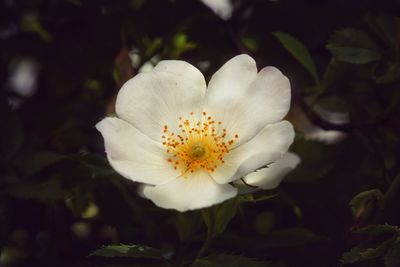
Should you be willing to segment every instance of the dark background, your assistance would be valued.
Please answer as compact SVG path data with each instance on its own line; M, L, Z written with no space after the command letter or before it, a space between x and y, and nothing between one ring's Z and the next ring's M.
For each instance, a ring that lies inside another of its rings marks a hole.
M121 1L67 0L29 1L3 0L0 4L0 124L0 266L232 266L317 266L400 266L399 198L400 182L400 112L400 36L400 1L348 1L300 1L278 0L234 1L235 9L232 18L225 22L199 1L179 0L143 0ZM298 107L287 116L295 126L298 135L291 149L302 158L302 162L276 191L255 193L256 199L278 194L273 198L252 203L242 203L240 198L207 210L182 213L158 208L137 195L137 185L116 174L106 162L102 137L93 126L106 115L112 114L115 96L121 85L135 74L145 61L161 59L183 59L201 68L207 80L227 59L241 53L248 53L256 59L259 68L268 65L276 66L289 77L292 85L292 107ZM331 144L309 139L300 118L299 109L303 111L310 122L324 130L339 130L347 135L342 141ZM337 126L314 110L316 106L335 112L343 112L349 115L349 122ZM196 256L207 234L207 226L202 220L211 213L220 231L208 226L208 232L213 238L209 249L195 261ZM104 249L93 256L87 256L102 245L119 245ZM285 32L296 39L277 38L276 32ZM134 54L141 59L132 66L129 55ZM316 67L314 74L310 66L307 49ZM132 247L128 244L137 244L152 247Z

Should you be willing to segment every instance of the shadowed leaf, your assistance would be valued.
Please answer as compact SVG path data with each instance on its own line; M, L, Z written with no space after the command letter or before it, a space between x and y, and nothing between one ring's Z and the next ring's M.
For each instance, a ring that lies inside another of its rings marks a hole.
M326 46L326 47L332 54L337 60L342 61L349 63L356 64L363 64L376 61L381 58L381 53L379 49L372 39L365 33L361 31L352 28L348 28L337 31L331 38Z
M164 260L161 251L147 246L137 245L131 245L122 244L118 245L112 245L106 246L95 251L88 256L110 257L112 258L116 257L131 258L140 258L157 259Z
M279 32L274 33L274 34L289 53L305 67L312 76L317 84L318 82L319 84L319 79L317 69L313 60L308 50L302 43L292 36L286 33L280 32Z

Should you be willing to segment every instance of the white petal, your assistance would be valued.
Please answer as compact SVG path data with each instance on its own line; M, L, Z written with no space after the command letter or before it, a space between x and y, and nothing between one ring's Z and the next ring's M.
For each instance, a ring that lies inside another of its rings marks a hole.
M225 20L229 19L232 15L233 11L233 5L231 2L231 0L201 0L204 4L208 6L212 11L220 17Z
M342 141L348 135L345 133L340 131L332 130L325 130L313 124L308 118L304 112L300 107L295 105L292 110L292 120L294 125L297 130L303 133L306 140L315 140L327 144L335 144ZM340 125L338 124L348 123L349 119L347 113L335 113L324 110L317 106L315 111L322 117L329 122Z
M96 127L102 134L104 139L107 156L110 163L115 170L123 176L134 181L150 184L161 184L166 183L179 176L179 172L175 171L165 158L165 151L161 144L152 140L128 123L118 118L108 117L99 122Z
M282 121L278 123L268 125L261 130L254 138L227 153L224 159L225 163L221 165L211 174L217 183L227 183L238 179L266 165L276 161L282 157L286 153L294 138L294 131L292 125L287 121Z
M331 144L335 144L341 141L347 136L346 133L340 131L332 130L325 130L316 126L313 125L313 126L309 128L307 132L303 133L306 140L315 140L329 145Z
M301 162L300 157L296 154L291 152L287 152L282 158L268 166L267 168L263 168L249 174L244 177L244 181L248 184L265 190L270 189L276 188L287 174L295 168Z
M123 85L117 96L116 107L116 112L119 117L129 122L145 134L157 141L161 141L163 126L166 125L173 129L178 125L178 116L189 116L190 112L200 112L205 92L206 84L203 76L199 70L187 62L181 61L168 60L159 62L157 66L152 71L138 74Z
M196 171L187 178L179 177L166 184L155 186L145 186L143 191L144 195L155 203L159 207L170 209L175 209L182 212L188 210L198 209L210 206L224 201L237 195L237 189L228 184L221 185L216 183L206 171Z
M287 114L290 104L290 84L288 79L277 69L273 67L267 67L263 69L257 74L257 69L254 60L250 57L246 55L240 55L230 60L215 73L210 82L206 95L205 108L217 120L223 122L223 127L227 129L228 138L238 133L239 136L238 145L249 140L253 137L267 124L278 122Z

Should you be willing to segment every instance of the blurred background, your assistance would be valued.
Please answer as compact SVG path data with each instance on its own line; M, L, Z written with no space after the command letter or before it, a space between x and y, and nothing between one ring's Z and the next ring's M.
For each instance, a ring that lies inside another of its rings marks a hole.
M344 266L396 267L400 266L400 145L400 0L300 0L296 1L284 0L115 0L2 0L0 4L0 123L0 266L115 266L190 266L194 267L245 266L313 267ZM158 61L165 59L183 59L197 66L208 79L228 59L242 52L254 56L259 68L269 65L276 66L290 79L292 87L292 108L287 118L296 126L296 140L290 149L301 157L301 163L276 190L258 192L251 198L237 198L209 210L214 219L212 226L199 210L183 213L161 209L137 195L137 185L115 173L105 159L103 140L93 125L114 111L115 97L121 85L137 73L151 70ZM208 252L195 258L208 233L213 238Z

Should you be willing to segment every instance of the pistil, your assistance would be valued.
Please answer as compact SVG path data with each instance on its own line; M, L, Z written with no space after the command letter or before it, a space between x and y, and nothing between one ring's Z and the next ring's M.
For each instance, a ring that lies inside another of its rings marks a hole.
M230 150L238 138L238 134L234 134L233 139L227 140L227 132L225 128L222 128L223 122L215 122L211 116L207 116L207 112L202 112L201 120L196 120L192 111L189 119L179 118L178 132L171 132L167 124L164 126L162 138L163 144L166 148L167 158L168 162L173 165L174 169L178 169L182 172L182 176L187 178L187 173L192 173L199 169L204 169L210 173L214 171L219 165L224 164L224 157Z

